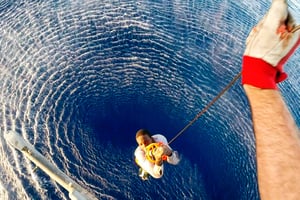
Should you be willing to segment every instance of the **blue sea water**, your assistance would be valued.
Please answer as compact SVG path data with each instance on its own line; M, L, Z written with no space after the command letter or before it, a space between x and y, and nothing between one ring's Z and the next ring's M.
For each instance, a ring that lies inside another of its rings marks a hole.
M241 68L241 59L245 45L245 40L251 28L262 17L269 7L271 1L221 0L138 1L96 0L50 0L46 1L0 0L0 135L0 199L18 200L22 199L69 199L67 192L41 171L34 171L34 165L20 153L10 147L2 137L7 130L15 130L31 143L53 163L73 179L100 199L152 199L251 200L259 199L256 176L255 148L250 111L246 97L239 81L232 86L204 115L172 143L172 147L180 152L183 161L177 166L166 165L165 176L161 179L154 179L144 182L137 175L138 169L133 160L133 152L136 147L135 132L141 128L146 128L153 133L162 133L170 140L231 81ZM298 125L300 125L299 98L299 50L287 63L285 68L290 78L279 86ZM289 1L290 9L299 23L299 2Z

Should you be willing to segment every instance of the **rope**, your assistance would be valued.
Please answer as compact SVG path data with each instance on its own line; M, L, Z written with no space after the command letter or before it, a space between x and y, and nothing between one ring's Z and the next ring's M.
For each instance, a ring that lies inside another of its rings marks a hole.
M237 74L232 80L219 94L198 113L186 126L171 139L168 144L170 145L173 142L185 131L196 121L212 106L227 90L240 78L241 74L241 72ZM296 25L298 26L295 26L291 32L291 33L295 33L296 31L300 30L300 25Z
M294 29L290 32L294 33L299 30L300 30L300 25L295 26Z
M238 73L226 87L210 102L193 118L183 129L170 140L168 144L170 144L174 141L186 130L196 121L214 104L233 84L240 78L241 74L241 73L242 72Z

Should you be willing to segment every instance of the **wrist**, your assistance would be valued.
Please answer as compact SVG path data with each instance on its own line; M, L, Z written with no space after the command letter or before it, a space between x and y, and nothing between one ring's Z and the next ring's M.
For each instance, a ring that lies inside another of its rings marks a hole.
M286 79L287 75L283 72L282 71L282 67L275 67L261 59L248 56L244 56L243 58L242 69L242 85L246 84L254 86L263 89L277 89L277 83L282 81Z

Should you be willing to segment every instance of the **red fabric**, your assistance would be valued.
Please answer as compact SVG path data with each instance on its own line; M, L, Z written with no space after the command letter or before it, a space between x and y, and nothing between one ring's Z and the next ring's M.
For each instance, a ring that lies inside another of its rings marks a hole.
M242 73L242 84L248 84L259 88L266 89L277 89L276 83L280 82L286 79L287 78L287 74L282 71L282 66L276 67L274 67L270 64L261 59L247 56L243 56Z

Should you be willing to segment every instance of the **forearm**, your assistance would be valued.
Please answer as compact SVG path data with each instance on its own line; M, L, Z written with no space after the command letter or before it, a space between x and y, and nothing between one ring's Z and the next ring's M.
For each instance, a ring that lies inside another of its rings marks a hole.
M139 163L141 168L151 175L152 177L157 178L161 178L163 174L164 169L162 163L160 164L154 163L156 164L151 163L147 160L145 158L145 160Z
M254 129L256 140L257 162L258 178L260 194L262 200L271 199L299 199L300 195L300 146L299 131L281 96L279 91L271 89L260 89L247 85L243 85L251 106Z

